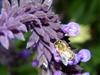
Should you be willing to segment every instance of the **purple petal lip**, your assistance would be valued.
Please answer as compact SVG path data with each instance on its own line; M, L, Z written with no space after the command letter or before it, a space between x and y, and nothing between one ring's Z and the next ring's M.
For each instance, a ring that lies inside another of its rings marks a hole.
M91 54L89 50L87 49L83 49L79 51L78 54L77 54L80 59L81 62L86 62L90 60L91 58Z
M55 55L54 53L54 58L56 62L60 62L61 61L61 57L56 53Z
M82 62L86 62L90 60L91 58L91 54L89 50L87 49L83 49L81 50L76 54L74 59L69 61L68 62L69 65L75 65L79 63L81 61Z
M75 75L90 75L90 73L88 72L84 72L86 73L81 73Z
M71 65L75 65L79 63L80 59L81 58L77 56L79 55L75 54L75 58L72 60L68 61L68 64Z
M79 24L74 22L69 22L71 23L66 24L61 27L62 31L68 36L77 36L79 34L80 30Z
M90 75L90 73L88 72L86 72L81 75Z
M39 63L40 62L36 59L32 61L32 67L37 67Z
M53 55L56 62L60 62L61 60L61 59L60 55L56 52L54 52Z
M54 47L52 47L52 51L51 52L53 55L56 62L60 62L61 60L61 58L59 54Z
M54 75L62 75L62 72L60 71L56 71L55 70Z
M26 49L24 50L20 53L20 56L23 58L28 58L31 54L31 52L27 49Z

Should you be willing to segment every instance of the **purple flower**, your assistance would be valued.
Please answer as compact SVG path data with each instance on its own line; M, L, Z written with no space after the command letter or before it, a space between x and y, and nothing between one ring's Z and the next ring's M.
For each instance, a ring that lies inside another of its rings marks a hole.
M74 22L71 22L67 24L62 26L61 28L63 32L64 32L66 36L77 36L79 34L80 30L79 24Z
M30 50L26 49L25 49L21 51L20 55L21 57L26 59L27 58L28 58L31 54Z
M60 62L61 60L61 58L59 54L57 53L56 48L54 48L53 44L51 48L52 50L51 51L53 55L56 62Z
M90 75L90 73L88 72L84 72L86 73L82 73L82 75Z
M80 73L74 75L90 75L90 73L88 72L83 72L85 73Z
M34 67L38 66L39 62L36 58L35 60L32 61L32 67Z
M57 53L55 53L54 56L54 58L56 62L60 62L61 60L61 58L59 54Z
M82 62L86 62L90 60L91 59L91 55L90 51L86 49L83 49L76 54L74 59L69 61L68 62L69 65L75 65L79 63L81 61Z
M0 43L4 48L8 49L9 45L9 41L7 37L5 36L0 36Z
M80 59L81 62L86 62L90 60L91 58L91 54L89 50L87 49L83 49L79 51L78 54L77 54Z
M73 60L68 61L68 64L71 65L75 65L79 63L80 59L80 58L76 53L75 56Z
M59 71L55 71L54 74L55 75L62 75L62 73L59 69Z

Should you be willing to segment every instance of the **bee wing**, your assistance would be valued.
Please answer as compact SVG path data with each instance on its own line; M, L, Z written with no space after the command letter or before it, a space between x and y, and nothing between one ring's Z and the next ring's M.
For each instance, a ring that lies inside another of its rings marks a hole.
M62 63L66 66L68 65L68 61L73 59L73 54L69 51L70 52L66 51L62 53L58 53L60 54Z
M60 53L62 63L66 66L68 65L68 61L69 59L63 52L61 55Z

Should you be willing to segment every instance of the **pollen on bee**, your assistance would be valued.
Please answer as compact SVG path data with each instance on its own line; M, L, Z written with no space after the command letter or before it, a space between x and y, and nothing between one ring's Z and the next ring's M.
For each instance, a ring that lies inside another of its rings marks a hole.
M71 50L68 44L61 40L57 40L54 44L56 48L57 51L61 57L62 63L65 65L67 65L69 60L70 60L74 59L75 53L72 51Z

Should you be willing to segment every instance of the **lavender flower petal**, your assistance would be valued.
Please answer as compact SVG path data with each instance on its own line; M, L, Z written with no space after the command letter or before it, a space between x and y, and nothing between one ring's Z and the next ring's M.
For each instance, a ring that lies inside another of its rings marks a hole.
M1 20L2 18L1 22L4 22L6 20L8 16L6 11L3 7L1 10ZM3 23L0 24L3 25Z
M44 27L44 29L48 35L49 35L51 39L57 39L57 35L55 31L49 27Z
M25 5L26 4L26 0L20 0L20 5L21 7Z
M38 3L42 3L42 0L30 0L33 2L37 4Z
M52 72L50 70L46 70L42 69L41 74L42 75L52 75Z
M90 75L90 73L88 72L84 72L86 73L82 73L82 75Z
M24 23L30 21L31 21L37 18L35 15L29 14L24 14L19 16L18 17L17 15L16 20L19 20Z
M30 38L29 39L29 40L26 47L27 48L31 47L33 45L38 42L39 38L39 36L34 32L33 32Z
M25 41L25 39L23 33L20 32L20 33L15 34L15 37L19 40Z
M43 55L43 51L39 49L37 49L37 59L41 59L39 58Z
M7 49L9 48L9 41L7 37L5 36L0 36L0 42L3 47Z
M86 62L90 60L91 58L91 54L89 50L87 49L83 49L79 51L78 56L78 58L79 56L82 62Z
M55 71L54 74L55 75L62 75L62 73L59 69L59 71Z
M10 9L10 2L9 4L8 0L3 0L2 4L3 2L3 9L7 10L6 11L7 13Z
M18 12L17 14L18 10L18 6L12 6L12 7L9 12L8 15L9 16L14 17L18 16Z
M38 48L39 50L40 48L41 52L44 47L44 45L40 42L39 41Z
M27 32L27 28L26 27L24 24L21 24L18 28L19 31Z
M40 61L39 66L41 66L45 69L48 69L48 62L46 57L44 56L46 55L42 55L39 59L39 63Z
M11 0L12 5L14 6L18 6L18 0Z
M58 38L62 39L64 36L64 34L62 32L58 32L57 35Z
M35 60L32 61L32 66L33 68L38 66L39 62L36 58Z
M50 62L52 57L50 51L46 48L44 46L43 51L44 49L44 53L49 62Z
M75 23L76 22L71 22L66 25L64 25L60 28L62 29L64 33L67 33L64 35L69 36L75 36L79 34L80 29L79 24Z
M75 56L73 60L69 60L68 63L70 65L75 65L79 63L80 59L80 58L76 53Z
M58 53L55 53L54 56L54 58L56 62L60 62L61 60L61 58Z
M12 32L8 30L3 30L5 31L2 31L6 37L7 37L11 39L15 38L14 37L13 33Z
M48 6L48 9L51 7L53 0L45 0L43 4Z
M59 30L60 26L60 24L58 23L49 22L50 26L53 30Z
M31 51L27 49L25 49L20 52L20 56L25 59L29 57L31 55Z
M50 43L50 39L48 34L46 33L45 32L41 27L41 29L39 28L34 28L39 35L42 36L43 40L44 41L48 43Z
M51 53L52 53L54 58L56 62L60 62L61 60L61 58L57 52L53 44L54 43L50 43Z
M33 14L35 15L39 18L42 19L42 18L46 18L47 20L47 16L46 13L45 13L42 11L38 11ZM44 17L44 16L45 16L46 17Z

